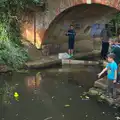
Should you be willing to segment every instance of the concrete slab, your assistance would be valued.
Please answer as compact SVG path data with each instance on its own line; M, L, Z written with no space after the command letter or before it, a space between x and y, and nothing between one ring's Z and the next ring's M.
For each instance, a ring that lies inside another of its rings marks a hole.
M65 64L76 64L89 65L99 65L99 62L97 61L90 61L78 60L64 59L62 61L63 66Z
M58 59L58 55L53 55L55 56L46 56L38 60L36 60L30 61L25 64L25 67L30 68L41 68L50 67L57 64L61 65L62 64L62 60ZM94 55L95 56L99 54L99 52L96 52L92 51L94 52L81 53L75 54L74 58L76 59L80 59L80 58L85 56Z

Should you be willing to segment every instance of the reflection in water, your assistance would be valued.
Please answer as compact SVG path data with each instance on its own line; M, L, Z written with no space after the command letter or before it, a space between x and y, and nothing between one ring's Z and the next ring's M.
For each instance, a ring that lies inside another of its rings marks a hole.
M27 82L27 86L30 88L36 88L40 87L40 81L42 80L41 73L39 72L34 76L29 76L26 78Z
M2 97L2 102L5 104L11 104L11 102L14 96L12 95L14 95L14 91L16 88L16 86L15 85L11 85L5 80L4 75L3 77L2 75L0 80L3 81L2 88L1 86L0 90Z

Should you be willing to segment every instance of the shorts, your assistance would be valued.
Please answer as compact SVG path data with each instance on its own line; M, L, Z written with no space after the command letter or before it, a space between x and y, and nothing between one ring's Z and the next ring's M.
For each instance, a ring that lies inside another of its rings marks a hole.
M74 39L69 39L68 44L68 49L74 49Z

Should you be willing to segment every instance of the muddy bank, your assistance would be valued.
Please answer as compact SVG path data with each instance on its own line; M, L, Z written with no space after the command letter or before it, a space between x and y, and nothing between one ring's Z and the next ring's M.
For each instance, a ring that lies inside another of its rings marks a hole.
M11 72L13 70L11 69L6 65L2 65L1 63L0 68L0 73L2 73Z

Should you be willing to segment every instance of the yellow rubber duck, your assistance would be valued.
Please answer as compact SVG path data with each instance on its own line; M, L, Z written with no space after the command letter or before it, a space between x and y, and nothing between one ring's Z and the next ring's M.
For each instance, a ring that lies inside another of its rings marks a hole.
M19 95L16 91L14 94L14 96L16 101L19 101Z
M19 95L16 91L14 94L15 99L16 98L20 96Z

